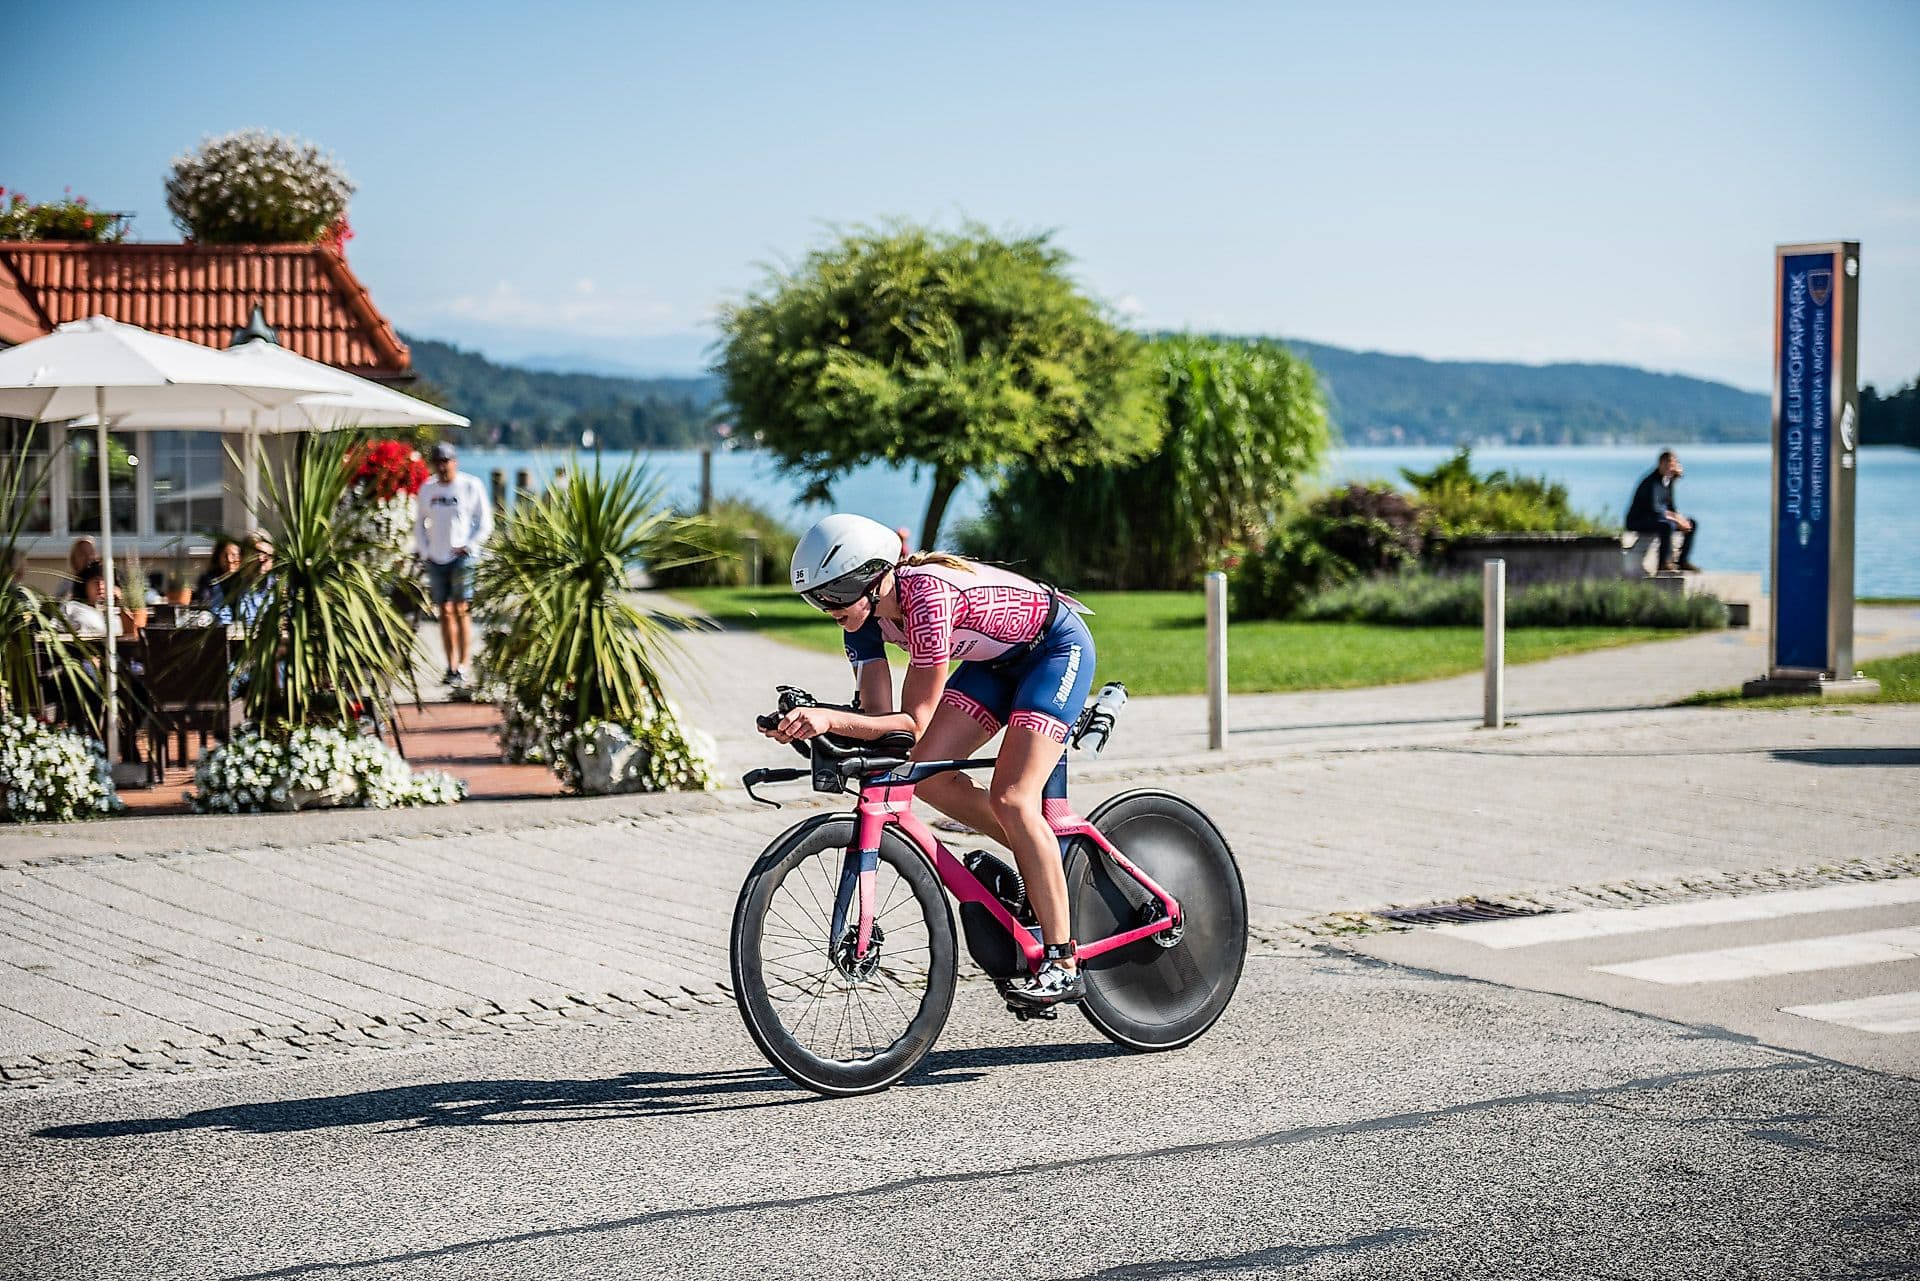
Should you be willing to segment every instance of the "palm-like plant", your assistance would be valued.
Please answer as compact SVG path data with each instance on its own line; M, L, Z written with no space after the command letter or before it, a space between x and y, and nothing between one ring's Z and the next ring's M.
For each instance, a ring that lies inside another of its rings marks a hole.
M657 615L638 606L627 589L634 566L683 564L709 556L704 521L675 514L664 500L662 487L636 462L608 475L596 463L589 469L571 466L565 480L536 495L523 495L501 521L478 574L477 596L492 621L481 665L489 677L503 683L524 709L545 709L564 731L600 721L632 726L655 715L665 702L659 674L674 658L670 629Z
M413 690L413 659L417 636L392 600L396 584L386 549L374 540L366 523L345 518L343 503L351 488L350 454L358 440L350 431L304 439L293 461L277 474L268 474L265 494L273 543L273 565L252 584L256 607L236 662L248 718L269 735L280 735L302 726L340 726L354 721L354 704L369 702L391 715L394 686Z
M98 672L75 642L72 629L56 602L27 585L20 569L17 550L31 506L30 499L42 489L55 460L50 457L44 466L35 468L31 454L33 432L23 432L0 459L0 510L5 513L0 530L0 709L34 717L45 693L52 692L65 707L78 710L96 721L104 700ZM38 642L48 668L41 673L34 654ZM41 689L42 674L53 684L53 691Z

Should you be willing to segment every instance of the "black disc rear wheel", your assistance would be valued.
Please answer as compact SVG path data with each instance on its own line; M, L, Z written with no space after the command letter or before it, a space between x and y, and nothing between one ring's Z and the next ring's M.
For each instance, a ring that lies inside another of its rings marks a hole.
M732 968L736 999L751 1036L770 1062L793 1080L826 1095L851 1095L882 1089L913 1069L933 1045L949 1013L956 982L956 934L938 878L911 846L891 831L884 833L876 873L873 942L866 957L854 957L855 931L851 923L833 938L832 916L847 849L854 839L853 819L840 815L805 822L770 845L744 883L732 927Z
M1247 910L1242 880L1228 844L1207 817L1188 802L1169 793L1141 789L1116 796L1095 809L1089 820L1124 856L1181 903L1184 919L1177 942L1147 939L1083 962L1088 992L1081 1009L1098 1030L1118 1044L1140 1051L1166 1050L1188 1044L1212 1026L1230 1003L1245 962ZM1065 864L1077 938L1094 940L1147 922L1157 915L1156 900L1086 839L1074 841Z

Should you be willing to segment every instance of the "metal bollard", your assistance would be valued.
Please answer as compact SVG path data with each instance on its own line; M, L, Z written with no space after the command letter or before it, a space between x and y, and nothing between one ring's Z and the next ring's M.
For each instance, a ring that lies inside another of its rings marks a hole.
M1210 750L1225 750L1228 731L1227 701L1227 628L1226 575L1221 572L1209 572L1205 579L1207 643L1208 721L1208 745Z
M1483 568L1484 694L1483 728L1502 728L1505 723L1504 700L1505 566L1503 558L1485 560Z

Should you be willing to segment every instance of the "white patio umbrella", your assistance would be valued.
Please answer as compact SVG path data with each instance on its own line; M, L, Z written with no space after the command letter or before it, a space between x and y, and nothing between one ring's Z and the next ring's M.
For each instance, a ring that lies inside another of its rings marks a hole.
M61 325L51 334L0 352L0 415L42 422L90 417L97 428L101 514L100 548L109 586L114 583L107 432L135 412L189 412L206 416L267 411L303 396L328 391L318 381L232 360L217 351L98 316ZM118 763L117 646L110 612L106 638L106 747L109 763Z
M388 387L302 356L265 339L255 339L217 354L225 359L243 363L252 371L273 378L309 380L326 388L322 392L303 395L269 412L254 409L234 420L223 414L211 423L208 415L167 411L135 412L119 417L115 424L122 429L231 431L243 434L245 502L249 525L257 523L259 479L258 443L263 435L362 427L398 427L420 425L468 427L469 419Z

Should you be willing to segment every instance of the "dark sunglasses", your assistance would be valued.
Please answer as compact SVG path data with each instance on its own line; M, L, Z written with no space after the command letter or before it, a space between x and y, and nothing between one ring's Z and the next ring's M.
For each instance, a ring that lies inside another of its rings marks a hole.
M866 596L873 585L884 572L884 568L877 571L868 565L814 588L800 592L802 599L816 608L828 612L848 608Z

